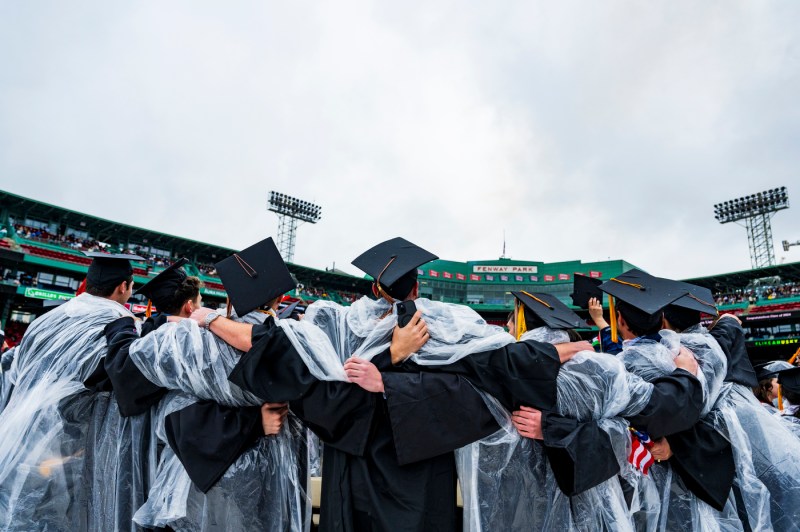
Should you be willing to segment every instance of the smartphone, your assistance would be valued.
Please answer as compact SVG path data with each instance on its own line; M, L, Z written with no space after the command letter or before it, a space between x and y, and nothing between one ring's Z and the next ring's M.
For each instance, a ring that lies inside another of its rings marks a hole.
M402 328L406 326L411 320L417 310L414 301L409 300L409 301L400 302L397 306L398 320L398 326Z

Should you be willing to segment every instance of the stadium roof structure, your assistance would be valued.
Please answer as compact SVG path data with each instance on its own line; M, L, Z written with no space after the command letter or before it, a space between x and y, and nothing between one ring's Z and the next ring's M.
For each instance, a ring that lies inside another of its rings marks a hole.
M120 239L124 239L131 243L146 245L172 252L173 257L184 256L196 261L200 256L211 264L239 250L207 243L109 220L77 211L68 209L0 190L1 215L5 219L9 214L17 218L21 216L48 223L65 224L70 227L89 233L93 239L112 244L120 243ZM311 281L318 282L334 289L340 288L368 294L371 285L370 281L338 270L328 271L291 263L288 269L302 281Z
M715 292L723 292L745 288L752 282L759 279L774 277L780 277L783 282L800 282L800 262L770 266L756 269L752 269L703 277L688 279L684 279L685 282L708 288Z
M24 197L6 191L0 190L0 203L9 213L22 212L27 217L44 221L63 223L68 225L75 229L85 230L95 239L102 242L115 242L119 240L121 230L125 232L125 238L162 249L173 250L176 242L180 242L179 253L189 255L199 254L212 258L222 258L236 251L226 247L210 244L109 220Z

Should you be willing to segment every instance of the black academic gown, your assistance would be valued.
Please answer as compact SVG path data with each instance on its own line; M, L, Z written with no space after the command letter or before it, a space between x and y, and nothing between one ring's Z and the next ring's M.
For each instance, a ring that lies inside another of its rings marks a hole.
M325 442L321 530L453 530L457 529L455 501L456 475L453 450L494 433L499 428L474 387L480 387L498 398L509 410L523 403L542 408L554 408L559 359L555 348L547 344L517 343L494 351L472 355L452 365L420 368L410 363L392 367L388 350L372 360L383 373L385 395L369 393L354 384L315 380L283 332L269 318L265 324L253 328L253 344L229 377L232 382L270 402L290 401L291 410Z
M545 411L542 418L545 451L559 487L567 495L572 496L595 486L619 473L619 469L608 434L601 430L595 421L580 423L573 419ZM703 405L702 384L692 373L678 369L671 374L654 380L654 389L648 404L636 415L628 418L630 424L648 433L655 439L689 430L698 422Z
M210 401L199 401L166 417L165 428L169 445L178 457L194 484L205 493L218 481L243 452L252 446L262 434L260 407L229 407ZM167 389L150 382L135 365L129 355L130 344L140 337L135 328L133 318L125 317L110 323L105 329L108 345L108 352L101 367L93 376L95 390L99 387L114 390L122 416L132 416L146 413L167 393ZM147 319L142 327L142 337L168 322L165 313Z

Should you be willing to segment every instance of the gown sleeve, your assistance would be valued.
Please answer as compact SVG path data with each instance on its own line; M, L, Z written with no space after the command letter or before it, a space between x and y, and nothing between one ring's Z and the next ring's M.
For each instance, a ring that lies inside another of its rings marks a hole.
M481 395L465 377L455 374L418 372L412 373L387 372L382 372L388 413L399 464L403 465L434 457L449 452L497 432L500 428Z
M557 392L556 378L560 367L560 359L554 345L530 340L526 340L488 351L471 354L451 364L432 366L425 366L425 370L431 372L441 372L462 375L479 389L493 396L509 411L515 410L521 405L549 411L555 409Z
M647 432L653 440L689 429L699 421L703 405L703 392L701 383L693 374L681 369L677 369L670 374L651 380L654 387L650 400L641 412L626 419L638 430Z
M596 421L580 422L571 418L552 413L543 413L542 418L545 452L559 488L568 496L572 496L598 485L619 473L619 466L608 433L602 430Z
M620 341L616 342L612 342L611 331L611 327L606 327L601 329L599 333L602 352L613 354L619 354L622 350L622 344Z
M264 435L261 420L260 407L232 407L224 406L212 401L200 401L168 415L165 420L165 430L170 447L179 459L194 484L205 493L219 480L242 453L255 443L258 438Z
M108 324L104 330L107 339L108 349L102 365L115 393L121 414L125 417L138 415L147 411L163 397L167 390L149 381L135 365L129 355L129 349L132 343L139 338L134 323L134 319L130 317L122 317Z
M721 434L706 423L700 422L686 430L667 437L673 454L670 463L689 489L699 498L721 512L725 505L733 485L735 470L733 451L730 442Z

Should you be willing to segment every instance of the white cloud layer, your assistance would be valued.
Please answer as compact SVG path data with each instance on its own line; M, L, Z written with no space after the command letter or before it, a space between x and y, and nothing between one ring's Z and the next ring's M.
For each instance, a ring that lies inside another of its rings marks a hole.
M691 277L750 268L745 229L715 222L712 204L784 184L797 199L800 163L800 2L431 2L391 3L342 0L338 2L3 2L0 7L0 177L5 190L108 218L238 249L277 231L277 218L266 210L267 192L273 189L322 204L323 221L299 228L296 262L317 267L342 266L375 242L400 234L453 261L499 256L504 229L513 258L548 261L622 258L660 276ZM780 212L772 221L778 260L800 261L800 248L784 253L779 240L800 240L800 209Z

